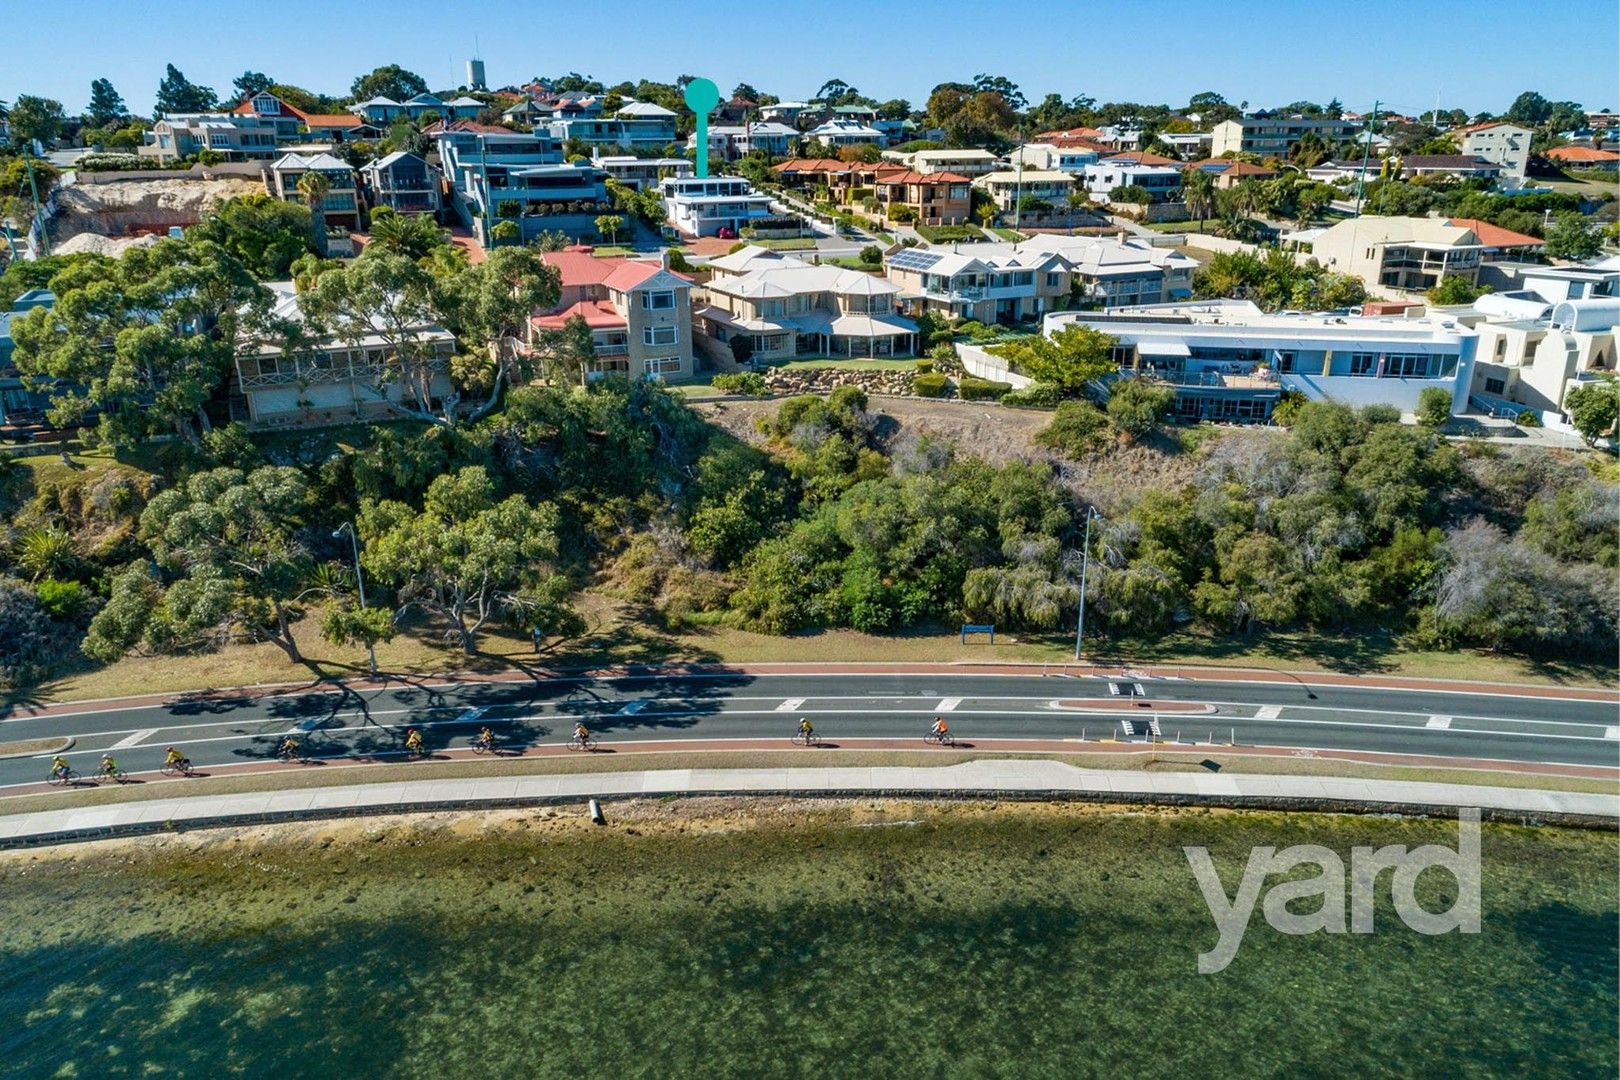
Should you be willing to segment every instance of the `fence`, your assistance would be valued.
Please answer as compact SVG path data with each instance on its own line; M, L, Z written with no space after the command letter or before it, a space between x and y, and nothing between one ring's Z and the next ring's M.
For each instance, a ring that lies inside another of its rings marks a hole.
M981 378L1008 383L1016 389L1031 385L1033 380L1026 376L1012 372L1006 360L990 353L982 347L966 344L957 344L958 357L968 374Z

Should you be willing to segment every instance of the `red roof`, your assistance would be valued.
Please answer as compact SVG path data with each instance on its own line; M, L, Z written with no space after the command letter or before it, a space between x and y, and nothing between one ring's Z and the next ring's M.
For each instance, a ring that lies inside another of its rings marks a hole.
M1276 171L1259 165L1226 158L1209 158L1185 165L1184 170L1198 168L1207 171L1219 171L1222 175L1243 176L1274 176ZM1219 170L1208 169L1209 166L1220 166Z
M257 114L252 105L253 98L259 95L246 95L242 99L232 111L232 115L273 115L292 116L305 121L308 116L300 110L276 97L279 106L279 111L275 114Z
M532 325L540 329L560 329L575 316L581 317L591 329L606 329L627 327L627 320L616 311L610 302L604 300L580 301L558 313L531 317Z
M1509 248L1541 246L1545 243L1543 239L1516 232L1485 221L1475 219L1455 218L1448 221L1450 225L1469 229L1474 233L1483 246L1497 248Z
M446 132L464 132L498 134L513 134L512 129L496 125L482 124L468 119L459 119L449 122L439 120L421 129L422 135L434 135Z
M311 128L321 127L350 129L365 126L365 120L353 114L304 114L303 118L306 125Z
M847 172L855 168L853 164L834 159L821 158L807 159L794 158L771 167L776 172Z
M1101 155L1111 153L1113 149L1088 138L1058 134L1047 137L1041 137L1041 141L1061 149L1081 149L1094 151Z
M1564 146L1547 150L1545 156L1555 161L1581 163L1607 163L1620 162L1620 152L1581 146Z
M1180 166L1182 162L1143 151L1132 151L1123 153L1109 155L1106 160L1113 162L1129 162L1147 166Z
M906 170L896 174L884 174L876 176L876 182L882 184L922 184L945 183L971 183L970 178L949 172L931 173L922 173Z
M1102 138L1102 133L1099 129L1087 127L1077 127L1069 129L1057 130L1039 133L1035 138L1043 140L1047 140L1055 138L1076 138L1096 140Z
M623 257L595 257L590 245L572 245L560 251L541 253L542 262L559 270L563 287L580 287L600 284L621 292L631 290L665 269L660 263ZM684 281L691 281L689 277L674 271L667 272Z

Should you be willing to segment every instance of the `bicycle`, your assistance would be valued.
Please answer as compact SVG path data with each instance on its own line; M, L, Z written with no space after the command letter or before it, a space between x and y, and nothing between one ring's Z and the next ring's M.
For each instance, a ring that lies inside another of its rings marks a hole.
M53 770L48 779L49 783L55 786L68 786L75 785L80 778L80 774L70 768L65 770Z
M284 742L277 750L276 755L282 762L290 762L295 761L301 763L306 760L306 754L302 746L296 743Z
M488 753L495 753L496 748L493 738L487 740L482 738L475 738L471 744L471 748L475 754L482 755Z
M583 737L576 735L570 738L568 745L569 751L576 751L593 752L595 748L595 739L589 735Z
M954 736L948 731L940 732L931 728L924 736L925 743L935 744L942 746L954 746Z
M102 768L99 772L97 778L98 782L102 779L109 779L121 785L128 782L130 778L124 770L115 766Z
M194 770L189 759L182 759L176 762L165 761L161 767L162 774L166 776L182 776L189 777L194 774Z
M791 742L796 745L810 746L817 745L821 742L820 735L813 730L808 732L801 729L795 731L791 737Z

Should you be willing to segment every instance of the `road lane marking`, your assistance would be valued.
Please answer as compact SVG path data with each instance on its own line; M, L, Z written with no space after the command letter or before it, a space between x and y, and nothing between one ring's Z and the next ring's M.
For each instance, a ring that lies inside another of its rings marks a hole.
M158 732L161 728L151 728L136 731L112 745L109 749L121 749L135 746Z
M1605 739L1613 741L1620 741L1620 726L1610 726L1605 728Z
M1433 715L1428 718L1425 727L1432 729L1449 729L1452 721L1452 717L1448 716Z
M1255 719L1268 720L1280 719L1281 706L1272 705L1260 707L1255 714Z
M953 711L961 704L962 698L943 698L936 707L938 712Z
M774 712L791 712L799 709L804 703L804 698L793 698L785 700L775 708Z
M654 703L644 699L640 699L627 702L616 711L614 715L627 716L635 716L646 710Z

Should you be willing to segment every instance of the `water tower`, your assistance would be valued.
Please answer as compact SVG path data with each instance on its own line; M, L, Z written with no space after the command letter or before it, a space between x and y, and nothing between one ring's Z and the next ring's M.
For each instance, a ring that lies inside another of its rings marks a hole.
M470 89L477 90L487 90L484 63L481 59L470 59L466 62L467 84Z

